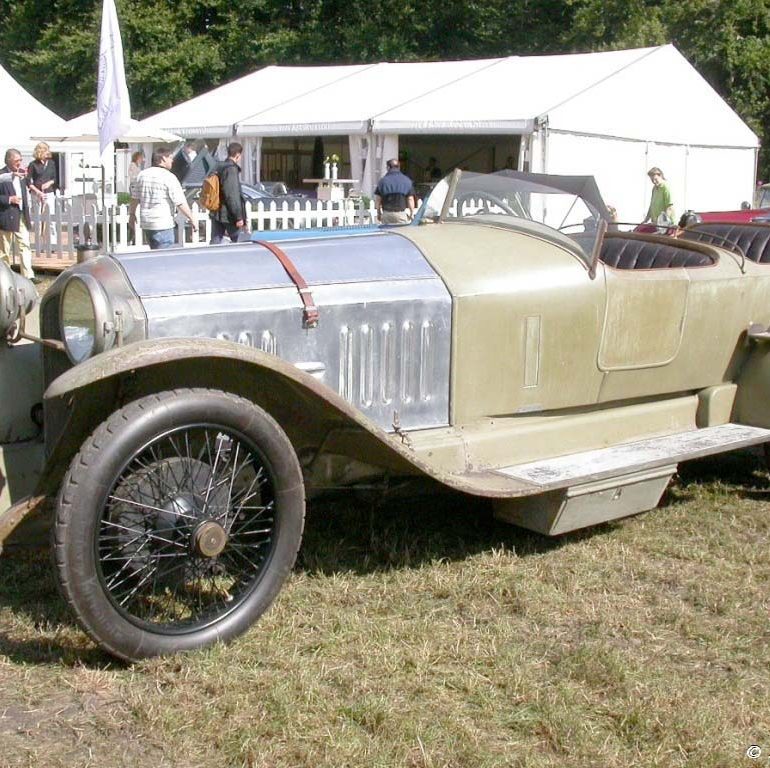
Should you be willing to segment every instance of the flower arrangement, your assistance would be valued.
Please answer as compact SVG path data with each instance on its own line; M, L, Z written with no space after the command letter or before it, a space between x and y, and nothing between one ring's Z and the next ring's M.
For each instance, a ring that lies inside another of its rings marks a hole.
M340 159L338 154L332 154L327 156L326 157L324 163L324 178L328 179L329 178L336 180L338 175L338 164Z

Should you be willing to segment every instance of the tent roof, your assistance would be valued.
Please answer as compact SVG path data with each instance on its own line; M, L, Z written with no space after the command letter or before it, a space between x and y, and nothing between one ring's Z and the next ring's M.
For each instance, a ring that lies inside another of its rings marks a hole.
M622 69L634 63L654 49L644 48L632 50L547 56L511 56L501 59L475 76L431 90L405 103L382 110L373 118L373 129L379 133L502 133L531 131L537 118L546 115L552 107L573 98Z
M196 136L237 136L338 135L372 132L390 134L504 134L532 132L539 121L547 117L550 130L676 144L756 148L759 143L755 134L672 45L658 47L582 54L518 57L465 61L398 63L332 67L268 67L143 121L189 137Z
M550 128L569 130L574 133L585 133L689 145L732 147L759 147L758 137L672 44L651 49L630 66L623 68L573 98L553 106L549 111Z
M4 68L0 66L0 100L8 107L12 105L12 114L6 118L3 130L3 155L6 148L13 147L27 152L36 143L30 136L58 132L65 121L29 94Z
M145 119L141 124L148 129L157 126L188 138L226 136L232 135L233 126L258 108L266 109L288 100L306 95L329 83L346 78L372 65L351 65L345 66L311 67L288 67L268 66Z
M535 120L547 117L550 128L567 132L681 144L758 147L758 138L706 81L671 44L660 47L582 54L506 58L476 75L429 92L407 103L381 112L373 118L372 127L376 133L503 133L531 130Z
M301 96L285 100L238 121L237 132L240 136L258 135L269 136L304 134L315 135L350 133L366 133L371 118L386 107L391 107L416 99L426 93L450 84L465 80L499 62L499 59L484 60L413 63L380 63L363 68L346 78L329 82Z
M97 110L86 113L82 114L63 123L61 127L49 135L33 136L46 141L60 142L99 143L98 121ZM119 141L127 143L163 143L174 144L181 141L181 137L158 128L151 131L146 130L139 121L132 119L129 128L119 137Z
M429 91L405 103L382 110L373 119L373 131L380 133L524 133L532 131L536 119L548 113L551 107L572 98L646 54L651 49L635 49L615 52L525 57L512 56L498 60L491 66L473 76Z

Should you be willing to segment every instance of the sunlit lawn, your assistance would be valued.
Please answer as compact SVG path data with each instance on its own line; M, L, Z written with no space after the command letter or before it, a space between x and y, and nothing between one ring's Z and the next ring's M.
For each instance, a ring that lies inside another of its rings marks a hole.
M488 506L458 496L414 497L377 504L352 497L312 505L299 564L273 609L242 639L229 647L123 667L101 654L71 622L57 594L45 553L15 553L0 560L0 766L300 766L310 768L350 766L666 766L717 767L764 764L770 754L770 481L756 454L743 453L689 464L657 512L553 541L493 521ZM745 757L751 743L766 748L759 762Z

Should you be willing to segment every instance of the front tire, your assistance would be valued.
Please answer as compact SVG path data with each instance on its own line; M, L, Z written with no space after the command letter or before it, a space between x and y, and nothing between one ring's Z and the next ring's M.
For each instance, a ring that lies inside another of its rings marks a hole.
M92 433L73 460L58 495L53 546L57 575L63 593L86 633L108 652L128 661L205 647L243 633L272 603L294 564L304 525L305 500L302 473L292 446L282 429L266 412L245 399L216 390L194 389L165 392L142 398L118 410Z

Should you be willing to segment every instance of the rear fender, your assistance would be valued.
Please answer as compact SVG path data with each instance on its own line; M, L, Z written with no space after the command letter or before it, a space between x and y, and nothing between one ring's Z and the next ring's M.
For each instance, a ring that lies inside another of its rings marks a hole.
M770 428L770 339L758 339L752 343L748 357L741 370L736 382L738 386L733 413L733 421L740 423L759 427Z

